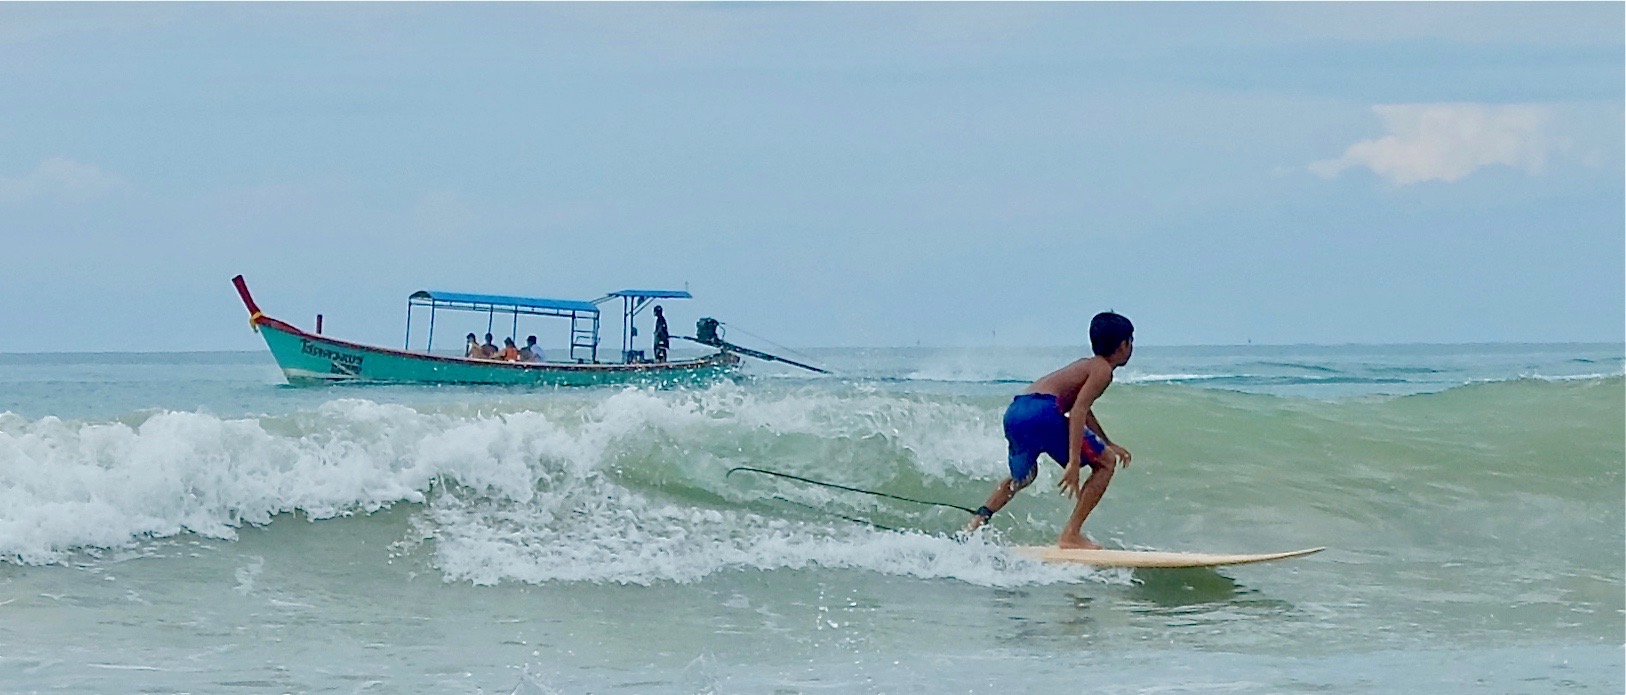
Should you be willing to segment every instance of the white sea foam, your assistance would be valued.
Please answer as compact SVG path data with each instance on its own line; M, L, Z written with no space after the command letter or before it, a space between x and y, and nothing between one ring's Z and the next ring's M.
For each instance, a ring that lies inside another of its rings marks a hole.
M762 464L756 457L793 445L786 467L817 470L819 447L877 446L880 458L923 478L995 475L1004 449L990 412L952 399L929 400L868 391L751 393L729 383L705 391L627 391L473 410L463 406L435 411L347 398L329 402L312 411L277 417L227 419L199 413L161 412L132 423L0 418L0 558L30 564L60 562L76 550L127 546L136 540L190 533L230 540L244 524L267 524L276 514L298 511L316 519L368 512L402 502L425 505L412 523L447 579L485 584L505 581L688 582L720 571L841 567L920 577L953 577L990 586L1076 580L1087 574L1012 559L991 542L869 530L836 518L826 523L769 517L728 504L692 502L682 491L697 488L743 505L759 503L771 493L722 475L730 466ZM237 577L242 586L253 588L253 573ZM866 472L871 477L893 475L895 469Z
M1618 378L1626 376L1626 372L1615 371L1617 372L1579 374L1575 375L1545 375L1533 373L1523 374L1520 378L1556 382L1579 381L1598 381ZM1490 382L1494 382L1499 380L1484 380Z
M50 417L30 422L11 415L0 422L0 527L0 555L27 563L54 562L76 547L118 547L136 538L169 536L188 531L211 537L231 538L243 523L267 524L274 514L301 509L317 519L372 509L397 501L419 501L434 472L403 455L390 427L376 427L378 418L411 422L410 410L362 402L328 403L318 414L341 415L361 425L374 425L372 433L328 431L304 436L275 435L256 419L224 419L197 413L160 413L134 426L121 423L73 423ZM372 411L379 409L402 411L384 417Z
M1117 378L1125 383L1163 383L1238 378L1248 378L1253 375L1204 374L1196 373L1173 373L1163 374L1159 373L1141 374L1132 372Z
M634 493L612 492L591 484L598 494L573 495L537 505L515 506L489 500L464 501L453 498L435 506L418 522L425 538L435 539L437 564L449 579L484 584L515 580L534 583L575 581L647 584L659 581L693 582L721 571L802 569L811 567L861 569L916 578L953 578L993 587L1092 579L1127 583L1127 573L1096 573L1086 569L1049 566L1011 556L1006 548L981 537L961 541L934 535L869 530L858 527L834 527L762 517L748 513L684 507L660 503Z

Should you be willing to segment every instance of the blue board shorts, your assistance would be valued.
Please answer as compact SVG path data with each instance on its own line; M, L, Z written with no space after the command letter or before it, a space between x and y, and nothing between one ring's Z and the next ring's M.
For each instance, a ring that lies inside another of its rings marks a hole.
M1008 462L1014 490L1025 487L1036 477L1038 456L1042 453L1047 454L1060 465L1065 466L1068 459L1068 418L1060 411L1056 397L1049 394L1023 394L1015 397L1004 415L1003 426L1008 445ZM1093 463L1105 449L1105 444L1096 433L1085 427L1082 453L1087 462Z

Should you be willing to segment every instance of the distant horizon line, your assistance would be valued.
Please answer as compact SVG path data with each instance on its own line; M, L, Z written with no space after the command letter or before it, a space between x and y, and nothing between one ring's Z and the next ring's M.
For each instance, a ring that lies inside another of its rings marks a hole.
M1481 346L1621 346L1626 353L1626 340L1618 341L1566 341L1544 342L1511 341L1423 342L1366 343L1356 342L1328 343L1303 342L1295 343L1209 343L1174 344L1137 344L1142 348L1200 348L1297 347L1320 348L1355 347L1456 347ZM1073 348L1088 350L1088 345L1051 344L1047 345L889 345L786 347L793 350L956 349L1060 349ZM44 352L24 352L0 351L0 355L11 356L59 355L152 355L175 354L244 354L269 352L263 349L214 349L209 350L67 350Z

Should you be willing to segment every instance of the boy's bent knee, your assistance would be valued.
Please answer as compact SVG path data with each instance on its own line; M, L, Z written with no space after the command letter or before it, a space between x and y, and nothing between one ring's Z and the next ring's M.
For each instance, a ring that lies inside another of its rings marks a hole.
M1101 476L1105 479L1110 479L1116 468L1114 460L1109 459L1110 454L1105 454L1091 461L1087 464L1091 470L1091 477L1097 476Z

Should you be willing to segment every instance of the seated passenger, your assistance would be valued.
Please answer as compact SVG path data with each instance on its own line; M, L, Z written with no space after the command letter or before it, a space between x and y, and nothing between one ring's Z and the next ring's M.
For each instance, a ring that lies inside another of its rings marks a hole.
M527 337L526 346L519 349L518 358L520 362L538 362L542 361L542 353L540 349L536 344L537 340L536 336L532 335Z
M503 361L519 361L519 352L512 337L505 338L503 349L500 356Z
M484 354L475 334L470 332L467 336L467 342L465 354L465 358L483 358Z
M493 342L493 336L490 332L485 335L485 342L480 346L484 359L496 359L499 354L499 350Z

